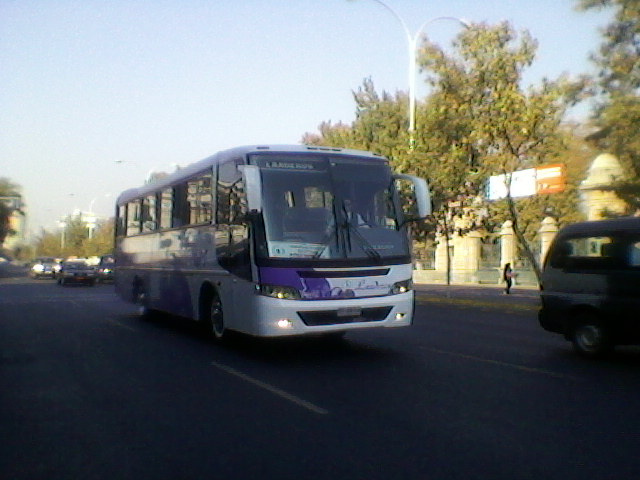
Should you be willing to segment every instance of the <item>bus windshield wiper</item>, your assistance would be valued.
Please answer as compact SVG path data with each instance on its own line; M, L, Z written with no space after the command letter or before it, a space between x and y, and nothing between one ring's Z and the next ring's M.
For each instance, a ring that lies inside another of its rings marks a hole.
M345 231L349 245L350 250L351 248L351 238L350 233L353 233L358 240L362 249L369 257L380 261L382 257L379 253L363 235L359 231L357 227L352 224L352 219L359 216L357 213L353 215L351 219L345 205L344 200L341 206L345 221L346 231Z
M340 235L337 226L338 224L336 212L336 205L335 198L333 198L332 203L333 223L327 231L323 237L320 242L322 246L311 258L316 259L320 258L329 245L329 241L332 235L335 235L336 244L339 245L340 243Z
M351 233L357 238L359 244L364 252L370 257L378 261L382 258L380 254L362 234L349 218L347 209L342 201L340 208L344 221L339 221L336 212L335 198L333 204L334 223L330 228L321 241L322 247L314 254L313 259L319 259L329 245L329 240L334 233L336 237L336 244L339 245L347 257L347 251L351 251L352 247Z
M345 224L348 232L352 232L358 240L360 245L365 253L371 258L373 258L379 261L382 258L380 254L371 244L360 232L357 227L352 224L350 220L347 219ZM349 237L349 243L350 241L350 235Z

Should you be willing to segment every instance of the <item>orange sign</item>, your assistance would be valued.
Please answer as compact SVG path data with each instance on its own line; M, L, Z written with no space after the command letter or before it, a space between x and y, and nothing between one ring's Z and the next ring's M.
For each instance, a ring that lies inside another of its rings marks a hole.
M563 192L566 186L564 164L553 164L551 165L542 166L536 168L536 194L549 194Z

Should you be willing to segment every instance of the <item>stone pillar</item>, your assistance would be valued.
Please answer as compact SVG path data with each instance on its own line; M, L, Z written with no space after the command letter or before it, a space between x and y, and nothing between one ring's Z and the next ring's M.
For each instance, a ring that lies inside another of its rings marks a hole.
M557 221L552 217L547 217L542 220L541 226L538 232L540 235L540 239L541 243L540 247L540 266L544 265L544 261L552 241L558 231Z
M512 221L508 220L503 223L500 233L501 239L501 267L503 268L506 263L510 263L513 269L515 265L516 253L516 241Z
M470 275L470 280L474 282L478 282L478 277L477 273L479 269L481 253L481 241L482 235L476 231L472 231L467 234L466 239L466 251L467 269Z
M452 235L451 240L452 245L453 243L453 250L452 269L455 271L463 271L465 267L464 238L456 232Z
M587 220L599 220L604 218L603 213L607 211L615 213L623 213L626 207L625 203L612 191L607 188L609 186L624 177L624 172L617 158L613 155L604 153L598 156L593 162L589 169L587 177L580 185L583 201L583 207L586 212Z
M436 236L435 263L434 266L436 271L446 272L447 268L447 244L446 237L439 233Z

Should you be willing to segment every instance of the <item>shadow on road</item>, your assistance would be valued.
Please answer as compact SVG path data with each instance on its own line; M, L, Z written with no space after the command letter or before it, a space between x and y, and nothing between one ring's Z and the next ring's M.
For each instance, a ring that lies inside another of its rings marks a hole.
M162 313L155 313L150 317L141 317L137 315L129 315L123 320L127 323L138 322L145 328L152 328L160 331L165 330L169 333L176 334L195 340L208 348L221 349L259 361L280 364L301 364L362 359L367 362L386 361L397 354L393 349L358 341L357 336L365 333L356 331L349 333L345 337L335 336L311 336L268 338L256 337L236 332L228 332L222 342L214 340L209 333L204 331L200 323Z

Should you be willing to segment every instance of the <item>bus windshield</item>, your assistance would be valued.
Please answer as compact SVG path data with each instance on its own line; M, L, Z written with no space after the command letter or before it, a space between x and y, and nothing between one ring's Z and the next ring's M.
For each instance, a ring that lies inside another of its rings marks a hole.
M261 257L315 260L380 260L392 257L409 256L409 247L406 234L400 231L399 209L395 203L391 170L386 162L362 158L349 158L328 155L282 154L252 155L250 163L260 166L262 174L263 209L266 243L262 248L258 248Z

